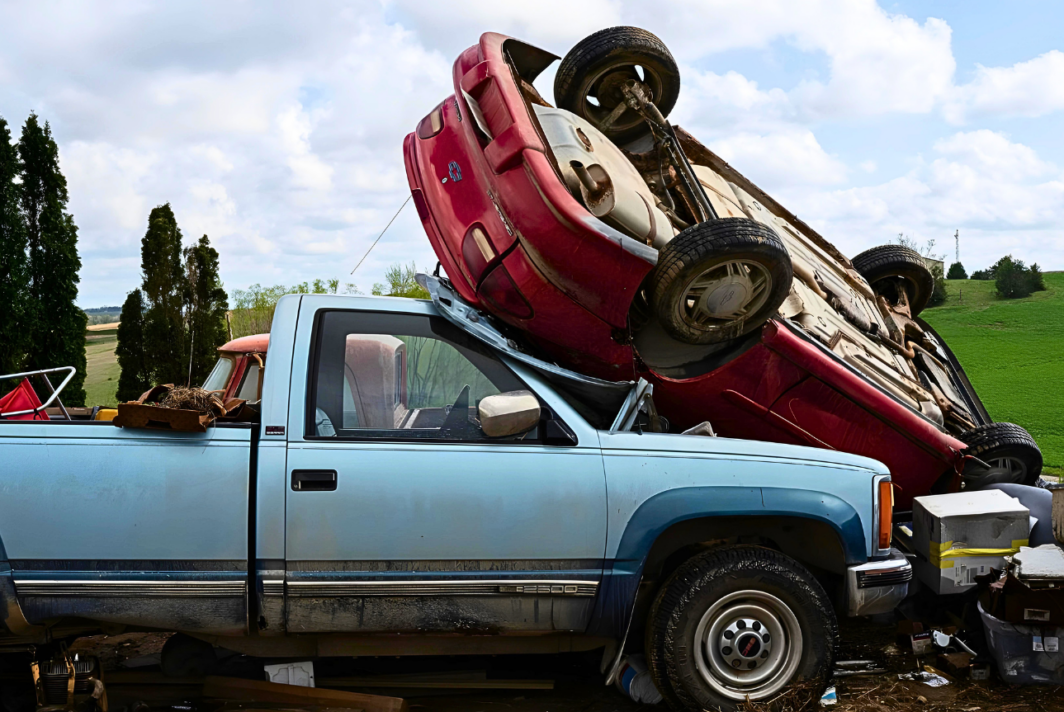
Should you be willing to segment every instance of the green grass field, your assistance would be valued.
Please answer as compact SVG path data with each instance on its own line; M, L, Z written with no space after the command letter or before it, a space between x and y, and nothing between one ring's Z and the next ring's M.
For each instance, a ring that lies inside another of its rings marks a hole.
M948 299L945 305L927 310L921 314L947 342L964 368L992 418L996 421L1013 422L1026 428L1041 446L1048 475L1064 476L1064 272L1045 274L1047 290L1019 300L998 299L993 281L947 280Z
M86 341L87 368L85 385L86 397L86 405L92 406L99 405L113 406L117 404L116 391L120 371L115 353L117 340L114 330L107 332L89 332Z

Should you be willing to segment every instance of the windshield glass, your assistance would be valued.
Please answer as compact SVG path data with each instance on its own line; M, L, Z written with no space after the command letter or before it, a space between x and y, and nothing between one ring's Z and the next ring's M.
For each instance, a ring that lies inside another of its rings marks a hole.
M232 358L223 356L218 361L203 385L203 389L209 391L224 391L234 367L234 362Z

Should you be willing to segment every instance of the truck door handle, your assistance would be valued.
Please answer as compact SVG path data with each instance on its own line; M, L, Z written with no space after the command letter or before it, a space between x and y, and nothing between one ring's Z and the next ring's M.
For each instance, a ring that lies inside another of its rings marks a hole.
M337 487L337 472L333 470L293 470L291 474L291 487L293 491L335 491Z

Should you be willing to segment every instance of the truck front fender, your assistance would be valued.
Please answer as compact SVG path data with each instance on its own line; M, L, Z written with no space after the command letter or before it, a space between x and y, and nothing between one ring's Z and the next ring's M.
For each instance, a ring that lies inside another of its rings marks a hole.
M594 616L588 630L591 634L616 638L624 635L635 607L637 590L651 549L662 534L677 524L698 519L758 517L762 518L774 516L809 520L830 527L838 539L846 566L867 561L866 535L860 515L852 505L834 494L819 491L769 487L715 487L673 488L650 497L636 509L627 523L612 561L607 561Z

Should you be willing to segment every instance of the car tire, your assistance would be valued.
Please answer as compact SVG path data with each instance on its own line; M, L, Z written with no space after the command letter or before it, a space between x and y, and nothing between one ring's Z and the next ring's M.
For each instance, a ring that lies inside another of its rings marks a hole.
M759 327L776 312L789 293L793 277L792 263L784 244L772 229L758 222L743 218L726 218L697 224L685 229L661 250L657 265L648 278L648 291L653 312L667 333L681 342L692 344L715 344L737 338Z
M902 245L887 244L872 248L854 257L852 263L854 267L870 284L875 292L884 296L893 303L897 302L896 288L891 278L900 278L905 282L909 301L911 314L914 318L926 307L934 291L934 277L921 256L916 251Z
M680 78L677 63L663 42L650 32L639 28L622 26L604 29L589 36L573 47L566 55L559 66L554 83L555 100L558 107L570 111L587 120L601 130L601 122L617 104L625 100L619 89L626 79L639 79L649 88L652 100L665 117L673 109L679 94ZM601 133L620 146L649 133L649 128L638 114L629 109ZM642 69L642 79L636 70L636 66ZM598 104L588 102L592 96Z
M1043 458L1037 443L1023 427L1009 423L990 423L963 433L959 438L969 446L964 452L990 465L989 471L981 464L969 460L965 465L963 476L966 489L982 489L992 484L1011 483L1036 486L1039 481L1043 465Z
M738 709L747 702L777 697L793 685L796 693L819 697L832 671L838 637L838 624L826 592L808 570L793 559L777 551L759 546L737 546L709 551L684 562L663 585L653 603L647 626L646 656L653 680L671 707L679 710ZM744 654L738 647L748 646Z

